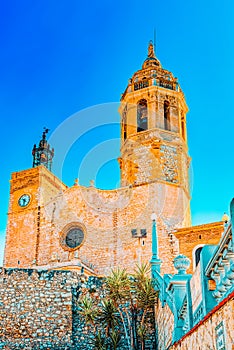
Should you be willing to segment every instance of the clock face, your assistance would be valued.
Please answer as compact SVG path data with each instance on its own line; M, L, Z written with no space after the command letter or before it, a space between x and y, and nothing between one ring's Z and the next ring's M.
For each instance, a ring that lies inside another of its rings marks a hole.
M30 195L26 194L24 194L19 198L18 203L20 207L25 207L29 204L30 200Z
M84 233L82 229L78 227L74 227L69 230L65 237L65 244L70 248L76 248L80 246L83 241L84 237Z

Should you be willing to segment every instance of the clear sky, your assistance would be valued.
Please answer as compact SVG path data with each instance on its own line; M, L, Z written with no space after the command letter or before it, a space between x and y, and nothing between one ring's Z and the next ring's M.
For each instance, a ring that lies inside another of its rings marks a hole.
M38 142L44 125L51 129L51 134L70 116L86 108L105 103L105 112L115 115L110 117L110 123L94 128L87 128L87 133L71 146L63 166L62 180L68 185L72 185L78 173L79 165L82 164L83 184L88 184L93 177L93 160L98 152L105 156L98 163L102 165L96 174L96 187L114 187L118 182L117 163L111 160L118 156L119 128L116 122L117 106L120 97L133 73L140 68L147 54L147 46L156 28L156 50L163 67L173 72L178 78L185 95L190 110L187 117L189 146L193 172L191 205L194 224L216 221L220 220L224 211L228 211L229 204L234 194L233 175L234 171L233 142L234 120L233 114L234 88L234 1L201 0L193 1L182 0L114 1L42 0L38 1L22 0L7 0L0 3L0 38L1 44L0 67L1 72L0 89L1 141L2 147L0 193L0 260L2 255L7 217L9 194L9 182L11 172L30 168L32 163L31 151L33 144ZM102 117L102 110L94 107L89 114L96 122ZM85 120L85 114L78 114Z

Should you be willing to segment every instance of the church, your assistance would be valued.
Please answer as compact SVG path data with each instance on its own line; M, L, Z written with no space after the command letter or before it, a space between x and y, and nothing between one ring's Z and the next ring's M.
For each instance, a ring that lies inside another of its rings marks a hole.
M1 282L9 280L10 287L21 275L20 281L25 280L22 289L34 282L33 289L37 288L37 276L44 273L69 274L73 277L83 275L87 278L99 278L107 276L114 268L125 268L130 274L138 263L150 263L155 289L159 291L159 301L156 306L155 317L157 328L156 348L149 345L148 349L234 349L233 326L233 315L234 247L232 231L234 216L234 202L231 203L231 220L226 214L222 221L191 227L189 169L191 159L188 152L186 125L188 108L183 91L173 73L163 68L154 51L154 46L151 41L148 46L148 54L140 69L134 73L121 97L119 110L121 129L121 139L119 163L121 174L121 188L110 190L97 189L92 181L89 187L81 186L78 179L70 188L52 173L54 150L47 139L48 129L44 130L40 143L32 148L33 168L12 173L4 262L4 266L1 272ZM67 342L72 341L72 310L66 307L68 313L66 330ZM18 337L9 332L2 336L7 344ZM14 305L9 301L10 306L0 302L1 310L10 309L14 315ZM46 324L41 332L42 338L49 333ZM0 291L2 295L8 290L4 284ZM23 342L23 332L15 343ZM71 286L67 294L72 301ZM60 329L55 338L62 339ZM14 327L15 318L11 318L11 327ZM31 273L35 278L31 281ZM57 294L59 288L56 284Z
M188 152L186 129L186 114L188 110L183 93L177 80L172 73L164 69L154 53L153 43L150 43L147 57L140 70L134 74L122 96L119 112L121 117L121 155L119 161L121 172L121 187L115 190L105 191L95 188L92 183L90 187L80 186L78 180L70 189L52 174L51 169L53 151L46 139L46 130L38 147L34 146L33 153L33 169L12 173L11 186L11 193L4 265L8 267L63 268L75 269L79 266L92 273L104 275L119 264L129 268L140 261L149 261L151 256L151 214L155 213L157 217L158 235L163 271L169 273L172 268L172 260L179 252L178 241L172 231L177 227L191 227L190 211L189 172L190 159Z

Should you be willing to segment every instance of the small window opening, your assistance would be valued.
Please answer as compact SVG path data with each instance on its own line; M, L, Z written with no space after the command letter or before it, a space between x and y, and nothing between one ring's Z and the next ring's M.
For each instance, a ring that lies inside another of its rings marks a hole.
M170 106L168 101L164 101L164 126L165 130L170 130Z
M185 141L185 122L183 118L181 121L181 127L182 137Z
M123 136L124 140L126 140L127 136L127 107L126 105L123 111L122 118Z
M126 140L127 136L127 125L125 124L123 124L123 132L124 140Z
M137 132L139 132L147 130L148 126L148 116L147 105L147 101L144 99L143 99L139 101L137 107Z

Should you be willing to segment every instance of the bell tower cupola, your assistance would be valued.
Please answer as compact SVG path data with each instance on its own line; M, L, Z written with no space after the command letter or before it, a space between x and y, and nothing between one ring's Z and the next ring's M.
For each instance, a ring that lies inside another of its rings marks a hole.
M45 128L44 129L41 140L40 141L38 147L37 147L35 143L32 151L33 161L33 167L39 166L40 165L44 165L47 169L51 171L52 166L52 162L54 155L54 149L50 147L50 146L46 139L46 135L48 134L49 130L50 129Z
M119 111L121 116L121 155L120 159L121 177L121 183L123 187L129 185L136 186L155 182L169 186L177 186L181 188L188 201L190 201L189 187L189 178L188 174L190 159L188 152L186 126L186 116L188 109L184 94L181 89L177 79L171 72L163 68L155 53L154 46L151 41L148 46L148 53L141 69L135 72L129 81L126 89L121 98L121 103Z

